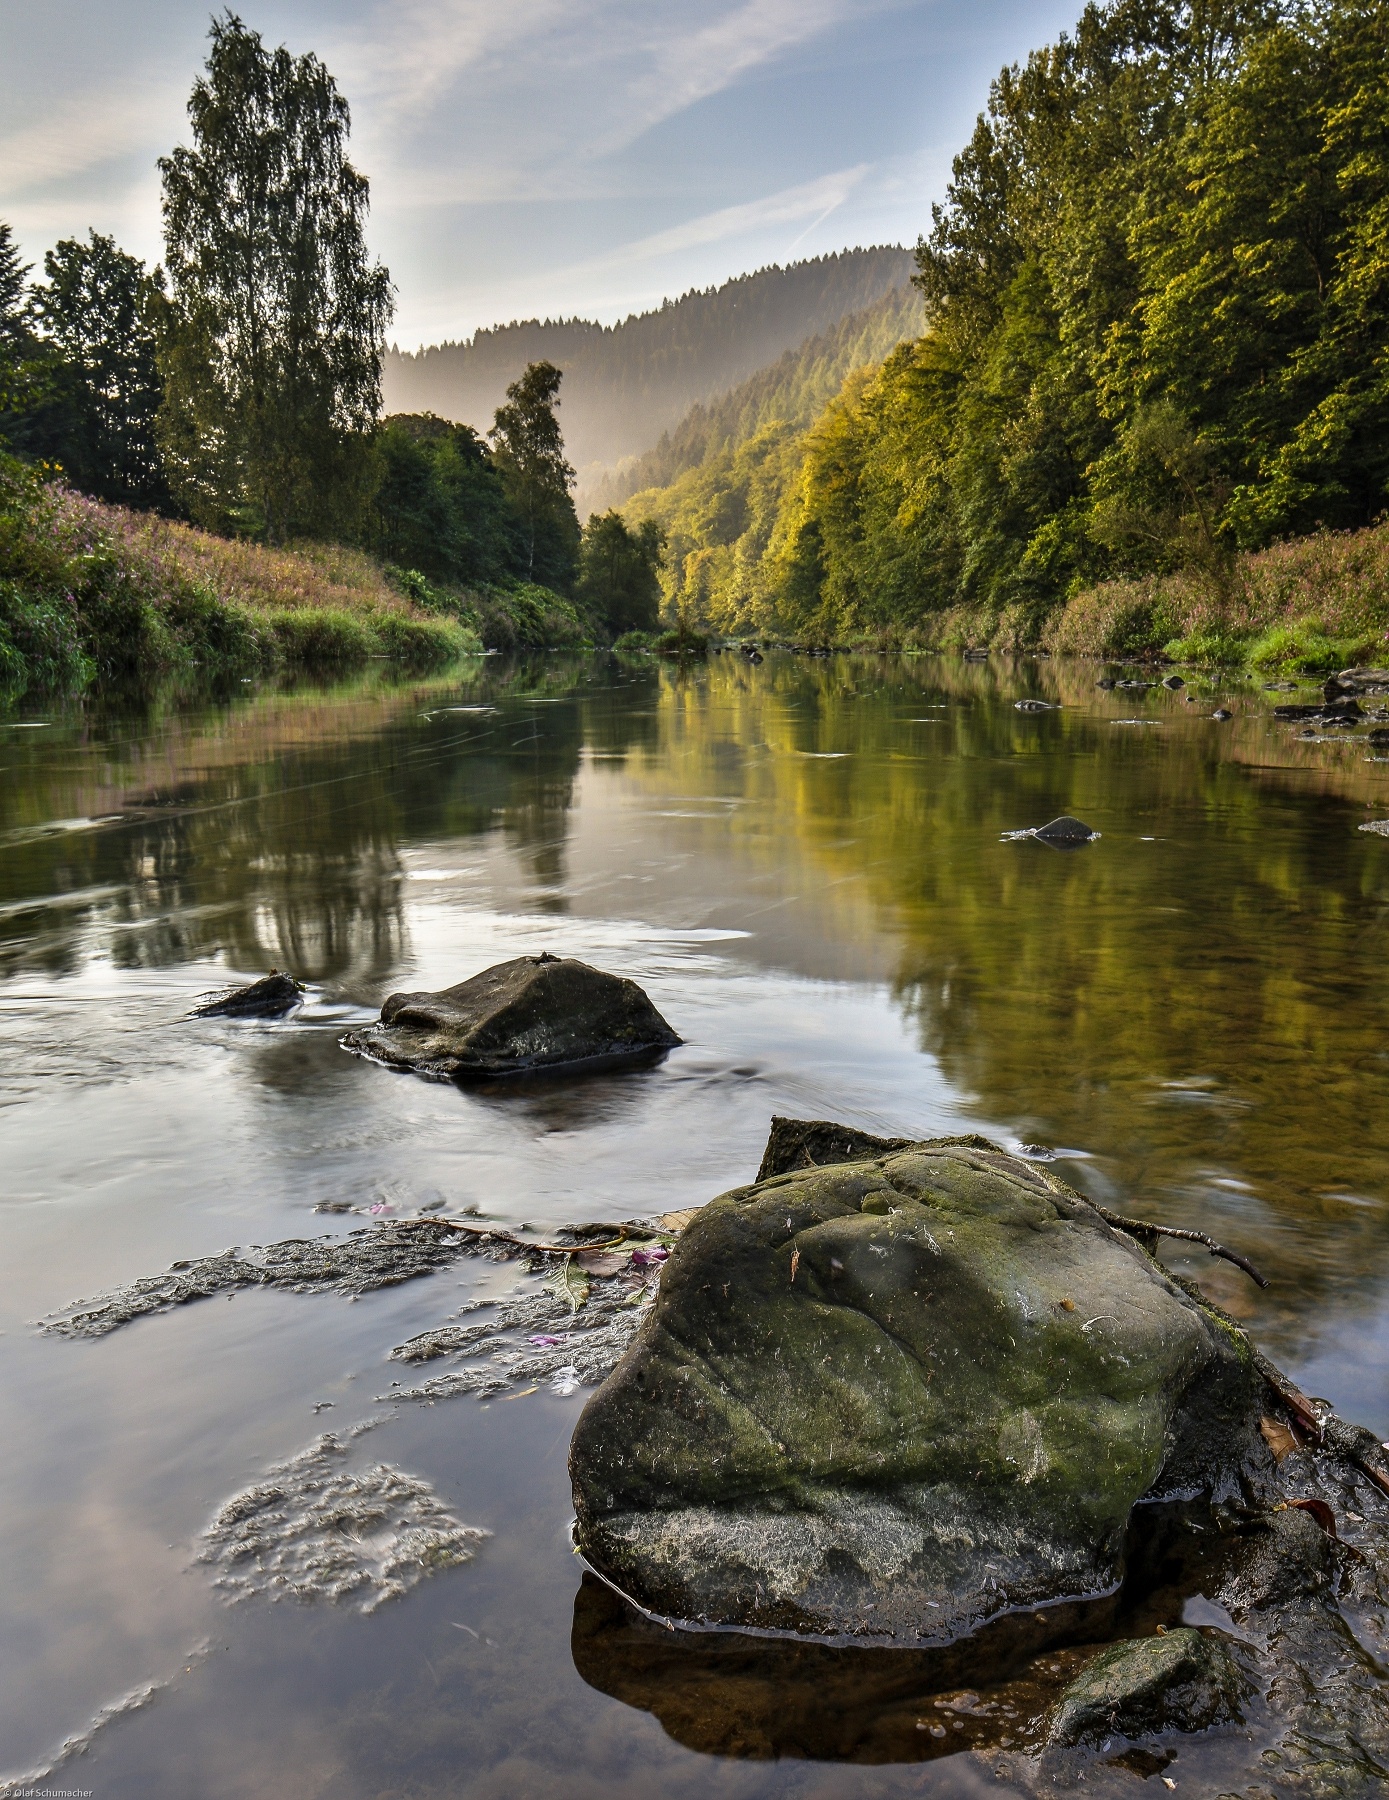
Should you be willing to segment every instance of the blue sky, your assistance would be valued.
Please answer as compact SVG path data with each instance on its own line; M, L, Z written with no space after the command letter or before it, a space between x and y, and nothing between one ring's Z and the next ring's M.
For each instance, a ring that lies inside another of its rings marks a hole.
M915 242L999 67L1052 38L1075 19L1081 0L522 0L243 0L241 16L270 40L322 55L353 106L353 159L372 182L372 241L399 290L393 338L411 348L515 317L579 314L609 320L762 265L869 242ZM160 254L157 155L186 137L186 95L203 56L210 7L173 0L0 0L0 209L33 262L54 240L96 227L152 262Z

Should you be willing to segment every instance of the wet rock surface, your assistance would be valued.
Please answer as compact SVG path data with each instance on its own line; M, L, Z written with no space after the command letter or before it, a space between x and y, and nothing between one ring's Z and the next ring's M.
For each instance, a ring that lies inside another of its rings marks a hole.
M1193 1732L1240 1717L1240 1706L1250 1686L1223 1643L1188 1626L1173 1631L1114 1644L1095 1657L1064 1693L1051 1724L1050 1741L1065 1747L1117 1735L1136 1738L1169 1730Z
M1260 1381L1248 1344L1051 1173L976 1140L926 1142L831 1166L795 1169L720 1197L695 1216L667 1265L656 1304L628 1354L582 1414L570 1453L580 1545L595 1567L647 1610L691 1622L793 1630L909 1643L947 1640L1007 1610L1111 1591L1123 1577L1125 1532L1135 1502L1181 1490L1227 1504L1255 1492L1273 1463L1257 1428Z
M268 975L251 984L214 996L191 1010L194 1017L265 1018L280 1017L300 1004L306 988L293 977L273 969Z
M1032 835L1040 841L1057 848L1070 848L1080 846L1098 837L1099 833L1081 821L1069 815L1063 815L1034 830Z
M572 959L543 955L511 959L441 992L395 993L384 1002L378 1024L344 1037L343 1047L399 1068L451 1079L475 1079L581 1067L613 1066L656 1058L681 1041L637 984Z

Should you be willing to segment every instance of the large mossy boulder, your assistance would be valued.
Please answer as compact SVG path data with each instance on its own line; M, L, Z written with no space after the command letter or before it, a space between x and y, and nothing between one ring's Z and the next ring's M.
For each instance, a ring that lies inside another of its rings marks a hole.
M779 1125L767 1178L714 1200L692 1219L666 1266L651 1317L581 1416L570 1451L579 1546L595 1568L646 1610L684 1621L921 1642L946 1641L1007 1610L1109 1591L1123 1578L1129 1514L1141 1499L1202 1495L1216 1503L1244 1497L1272 1465L1257 1429L1262 1382L1244 1338L1170 1279L1151 1256L1045 1168L1008 1155L981 1139L875 1142L841 1127ZM837 1140L855 1160L823 1164Z
M397 1067L448 1078L480 1078L587 1067L611 1066L653 1058L681 1041L636 982L600 971L578 960L543 954L512 959L440 992L395 993L386 998L377 1024L343 1038L344 1047Z

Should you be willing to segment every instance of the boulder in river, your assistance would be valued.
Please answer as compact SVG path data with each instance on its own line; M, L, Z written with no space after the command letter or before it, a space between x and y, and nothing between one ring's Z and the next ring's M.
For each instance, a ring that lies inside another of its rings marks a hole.
M1190 1733L1239 1717L1240 1704L1250 1686L1222 1641L1185 1626L1166 1633L1114 1644L1099 1654L1066 1690L1052 1720L1049 1736L1053 1743L1067 1746L1117 1735L1134 1738L1172 1728Z
M290 975L273 969L268 975L248 985L221 994L192 1009L195 1017L269 1018L282 1016L300 1003L305 990L303 985Z
M1184 680L1180 675L1172 674L1162 679L1160 686L1172 692L1180 691L1186 685Z
M1073 848L1087 843L1099 836L1098 832L1078 819L1068 815L1063 815L1036 829L1030 835L1055 848Z
M656 1057L682 1041L635 982L597 969L578 960L545 954L510 959L441 992L392 993L384 1002L378 1023L343 1038L344 1047L396 1067L445 1078L477 1078L632 1063Z
M629 1351L583 1412L570 1449L579 1546L597 1570L649 1612L704 1625L768 1628L900 1643L946 1642L1007 1611L1111 1592L1123 1578L1130 1516L1138 1502L1176 1495L1242 1504L1273 1465L1257 1427L1262 1381L1244 1337L1178 1285L1144 1249L1050 1172L974 1137L903 1144L847 1133L852 1161L830 1162L834 1125L785 1144L795 1163L713 1201L693 1217L665 1267L656 1304Z

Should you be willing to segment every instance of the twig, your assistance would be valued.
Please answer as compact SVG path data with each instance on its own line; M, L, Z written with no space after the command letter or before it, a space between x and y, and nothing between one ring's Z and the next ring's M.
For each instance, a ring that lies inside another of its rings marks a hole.
M1198 1231L1169 1227L1147 1221L1130 1219L1112 1212L1092 1201L1090 1203L1105 1222L1138 1238L1163 1236L1203 1244L1213 1256L1227 1260L1243 1271L1262 1289L1267 1289L1270 1285L1249 1260L1239 1253L1223 1246L1207 1235Z

